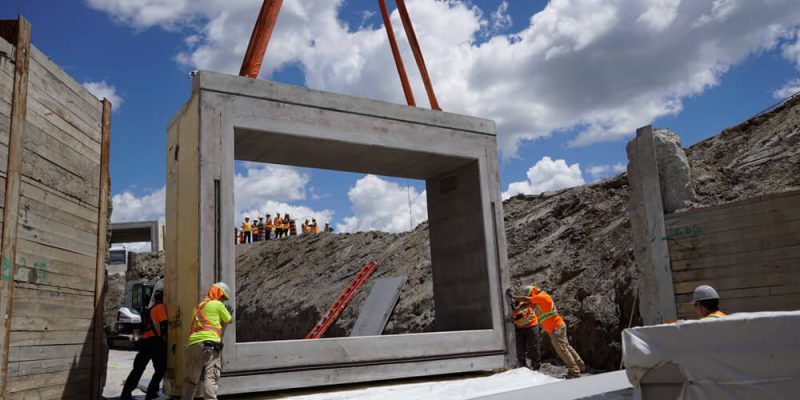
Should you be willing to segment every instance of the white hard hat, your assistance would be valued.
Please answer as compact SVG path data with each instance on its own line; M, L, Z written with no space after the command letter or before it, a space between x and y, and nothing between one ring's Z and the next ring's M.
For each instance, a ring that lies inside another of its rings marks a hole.
M230 288L226 283L222 282L218 282L214 284L214 285L221 289L224 295L224 300L226 300L230 298L230 292L231 294Z
M719 296L716 290L712 287L708 285L700 285L694 290L692 299L694 303L705 300L717 299L718 301Z

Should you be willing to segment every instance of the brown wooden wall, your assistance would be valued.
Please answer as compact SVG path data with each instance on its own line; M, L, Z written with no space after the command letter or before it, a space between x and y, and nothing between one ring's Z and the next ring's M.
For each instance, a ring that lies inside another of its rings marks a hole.
M102 360L94 349L96 344L94 326L102 277L97 268L104 264L106 210L101 211L107 201L101 194L101 156L104 150L104 105L32 45L29 55L27 94L21 169L17 175L20 182L18 193L7 194L9 146L10 118L14 96L15 67L20 56L8 41L0 39L0 191L0 199L7 200L9 195L19 196L17 232L11 238L16 244L9 332L7 341L8 353L6 398L85 398L92 397L92 357Z
M800 190L764 196L714 207L695 209L665 216L667 237L661 239L668 241L678 318L695 318L691 298L694 288L701 284L710 284L720 293L721 307L725 312L778 311L800 309Z

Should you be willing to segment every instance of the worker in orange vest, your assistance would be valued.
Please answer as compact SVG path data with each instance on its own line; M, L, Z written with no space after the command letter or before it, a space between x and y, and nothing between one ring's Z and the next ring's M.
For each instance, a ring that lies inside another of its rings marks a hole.
M534 286L527 286L524 290L524 295L514 297L515 300L525 304L531 305L536 315L539 324L548 334L552 345L561 359L565 364L568 370L567 378L578 378L585 369L585 363L574 349L569 343L567 335L567 329L566 324L559 314L553 301L550 295Z
M693 291L693 303L695 307L695 310L700 319L705 321L718 319L726 316L726 314L719 309L719 296L716 290L712 287L708 285L700 285Z
M290 219L289 226L289 235L291 236L295 236L297 235L296 222L294 219Z
M307 218L304 223L301 226L301 228L302 234L306 234L310 233L310 226L309 221Z
M280 213L276 213L276 215L274 218L273 222L275 230L275 238L280 238L282 234L283 230L282 219L280 215Z
M166 307L163 303L163 289L157 289L153 294L154 304L143 317L144 323L144 336L137 342L138 352L134 360L133 367L125 382L120 398L122 400L132 400L132 391L136 388L147 365L151 360L155 371L151 379L146 392L146 399L154 399L159 397L160 385L166 370L167 354L167 337L169 320Z
M202 377L203 399L217 399L218 384L222 367L220 354L222 347L223 324L231 323L232 319L231 313L223 302L230 299L230 288L223 282L217 282L211 286L207 295L201 303L195 308L192 319L191 332L187 342L186 353L186 372L183 384L182 400L192 400Z
M252 242L254 242L258 241L259 235L260 233L257 222L252 225L251 233L252 231Z
M284 214L284 218L282 220L283 233L283 237L287 237L289 235L290 223L291 222L289 214L287 213L288 214Z
M538 328L538 320L533 308L530 304L526 304L522 302L514 300L510 290L505 293L509 297L512 309L512 320L515 326L515 334L517 358L519 367L527 367L534 371L538 370L540 361L539 333Z
M312 233L317 234L319 233L319 230L318 225L316 219L313 219L312 217L312 222L310 226L311 230Z

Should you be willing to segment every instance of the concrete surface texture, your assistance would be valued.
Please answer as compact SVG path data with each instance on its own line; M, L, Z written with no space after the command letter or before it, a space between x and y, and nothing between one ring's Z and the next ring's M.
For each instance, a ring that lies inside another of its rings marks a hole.
M135 351L110 350L108 358L107 371L105 385L103 393L103 398L108 399L114 399L119 398L125 381L132 368L134 359L136 355ZM154 371L152 363L149 363L144 373L143 373L141 382L148 379L148 382ZM134 398L144 398L145 393L138 389L133 392Z
M238 343L236 322L229 328L224 340L222 392L279 389L310 384L330 384L503 367L513 359L510 329L502 293L509 284L501 206L494 122L485 120L202 71L194 79L194 94L168 128L167 236L166 301L177 326L189 326L190 311L210 284L220 278L235 286L234 249L229 227L234 227L233 160L243 160L426 180L436 326L438 332L415 335L378 336L328 340ZM181 343L189 330L169 337L176 349L170 365L173 378L168 389L173 392L182 374ZM177 226L199 233L199 237L170 233L170 227ZM254 371L273 371L260 376L242 377ZM297 159L290 156L301 151L308 156Z
M670 213L688 207L695 198L695 193L691 175L691 167L680 141L680 137L675 133L667 129L656 129L653 133L661 189L662 201L665 213Z

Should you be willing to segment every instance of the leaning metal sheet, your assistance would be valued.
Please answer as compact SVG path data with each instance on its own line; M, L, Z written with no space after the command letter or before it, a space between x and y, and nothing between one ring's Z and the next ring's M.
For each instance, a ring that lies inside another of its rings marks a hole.
M660 325L628 329L623 332L623 359L630 382L638 389L647 389L647 374L671 363L677 365L683 378L679 399L764 398L796 398L800 390L800 342L797 335L800 330L800 312L762 312L734 314L725 318L709 321L687 321L674 324ZM657 397L657 389L649 392Z
M375 283L361 309L357 320L350 335L351 337L358 336L369 336L382 334L388 320L399 298L400 290L403 286L406 280L406 276L398 276L394 277L379 278Z

